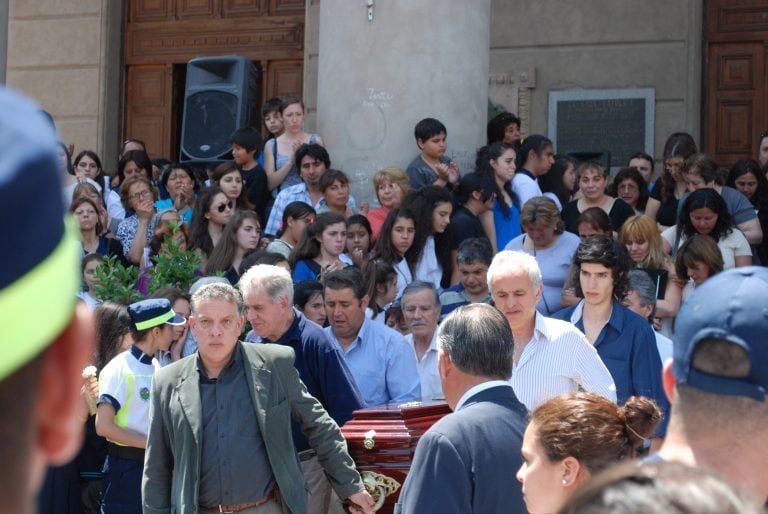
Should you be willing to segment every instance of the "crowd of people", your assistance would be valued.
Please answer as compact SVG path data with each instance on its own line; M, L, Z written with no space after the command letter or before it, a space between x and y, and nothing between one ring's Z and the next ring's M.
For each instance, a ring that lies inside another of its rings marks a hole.
M239 128L231 136L233 160L205 169L151 157L137 138L124 141L113 174L95 152L83 149L72 160L69 146L51 141L55 202L75 218L81 268L74 323L95 331L94 369L77 376L79 398L66 404L87 436L81 450L46 454L49 467L36 498L39 512L342 512L371 512L372 503L338 430L357 409L388 403L446 401L453 412L422 436L395 512L591 512L614 499L603 489L624 487L634 471L614 472L617 462L645 460L661 488L670 480L711 481L723 499L731 486L745 487L742 509L768 496L768 485L756 470L764 457L765 386L760 336L764 331L768 252L763 236L768 218L768 134L761 139L761 162L744 159L727 171L698 149L691 135L676 132L667 139L656 181L654 157L639 151L613 178L603 165L556 154L552 141L538 134L520 138L520 119L507 112L488 121L488 144L478 150L474 170L462 170L448 157L445 124L428 117L413 128L418 154L405 169L386 167L371 177L377 206L356 202L349 192L350 175L334 168L321 136L304 131L304 106L298 97L265 101L262 113L267 139L254 127ZM124 304L99 298L97 269L109 256L146 278L170 244L199 258L198 280L187 287L135 287L144 300ZM726 479L682 466L664 472L664 461L715 469Z

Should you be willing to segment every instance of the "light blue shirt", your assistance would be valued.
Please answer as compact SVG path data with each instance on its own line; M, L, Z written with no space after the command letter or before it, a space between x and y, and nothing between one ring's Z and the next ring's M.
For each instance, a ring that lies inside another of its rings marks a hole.
M330 326L324 329L332 341L342 352L367 406L370 407L392 402L393 403L420 401L421 389L415 352L400 333L382 324L365 319L356 337L345 351Z

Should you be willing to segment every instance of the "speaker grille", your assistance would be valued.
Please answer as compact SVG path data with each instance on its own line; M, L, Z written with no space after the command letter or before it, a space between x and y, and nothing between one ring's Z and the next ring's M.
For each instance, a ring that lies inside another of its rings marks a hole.
M188 96L185 110L183 131L185 139L181 150L193 159L203 160L215 158L228 152L230 148L229 137L236 129L238 105L238 99L236 95L220 91L204 91Z

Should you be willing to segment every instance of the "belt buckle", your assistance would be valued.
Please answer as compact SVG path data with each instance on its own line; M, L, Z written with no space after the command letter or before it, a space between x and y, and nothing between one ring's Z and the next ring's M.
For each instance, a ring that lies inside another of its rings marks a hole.
M219 513L226 514L234 514L235 512L236 511L228 510L224 510L222 505L219 505L218 508Z

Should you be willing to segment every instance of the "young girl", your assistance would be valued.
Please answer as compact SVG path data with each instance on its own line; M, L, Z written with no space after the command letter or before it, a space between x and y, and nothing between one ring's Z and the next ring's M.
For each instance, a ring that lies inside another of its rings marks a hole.
M408 195L402 204L415 215L416 223L416 230L414 242L409 252L416 255L416 265L414 269L414 278L432 283L437 290L450 286L450 280L452 269L449 234L446 230L450 222L450 217L453 207L451 194L446 188L437 186L427 186Z
M92 310L98 307L102 302L97 296L94 289L97 281L96 274L96 269L104 260L103 256L97 253L92 253L87 255L82 259L81 268L83 281L86 287L84 291L77 293L77 297L84 301Z
M264 147L264 166L267 176L268 186L274 197L283 188L300 182L297 165L294 161L296 150L303 144L315 144L324 145L322 138L318 134L304 132L304 119L305 109L302 100L295 96L285 96L281 108L281 116L284 128L284 132L276 138L268 140Z
M227 198L235 203L235 208L241 210L254 209L248 199L248 191L243 182L242 171L229 162L218 164L211 174L211 180L212 184L220 188Z
M367 263L363 270L368 282L368 296L372 300L369 304L367 311L370 311L370 318L385 325L385 316L387 308L395 298L398 292L397 285L397 281L398 275L392 265L379 261L374 260Z
M372 248L372 232L370 224L368 220L364 215L356 214L347 218L347 223L348 227L347 232L346 255L356 267L362 269L369 260Z
M289 262L293 271L292 275L293 281L306 280L317 280L325 273L346 267L349 263L343 262L340 258L345 247L347 224L345 219L342 215L331 212L326 212L318 215L316 221L307 227L300 241L289 256Z
M320 282L312 280L305 280L294 283L294 307L301 311L305 317L321 326L325 325L327 318L324 303L324 290L323 286Z
M385 220L380 236L376 243L375 254L378 261L391 265L397 274L397 291L396 298L400 298L404 289L413 279L413 270L416 264L416 254L410 251L415 238L416 226L416 216L409 210L401 207L392 209Z
M496 184L496 198L491 214L482 219L484 228L491 242L495 245L494 250L504 248L509 241L521 234L520 219L520 208L517 197L512 189L512 180L516 171L516 153L513 147L501 142L497 142L482 148L478 151L476 159L476 172L481 175L492 177Z
M305 202L299 201L288 203L284 211L281 224L281 228L276 239L269 243L266 249L269 252L278 253L282 255L287 259L295 246L299 241L308 224L314 223L315 219L315 210Z
M356 213L354 206L350 201L349 183L349 179L341 170L329 169L322 176L319 181L319 187L323 196L324 202L318 209L318 213L330 211L338 213L348 217Z
M254 211L242 210L235 213L225 227L220 240L212 250L205 267L206 276L220 272L224 272L227 279L233 285L237 284L240 277L238 270L243 258L258 247L261 235L261 225L258 216Z
M201 191L195 206L190 231L192 248L199 249L204 259L208 257L221 236L224 228L232 215L235 203L227 197L219 187L212 187Z

